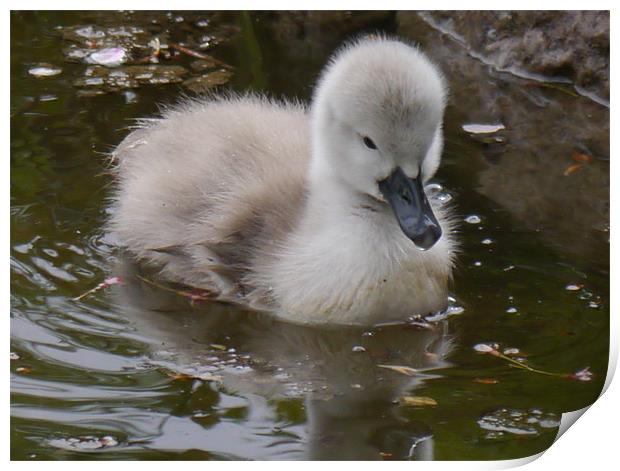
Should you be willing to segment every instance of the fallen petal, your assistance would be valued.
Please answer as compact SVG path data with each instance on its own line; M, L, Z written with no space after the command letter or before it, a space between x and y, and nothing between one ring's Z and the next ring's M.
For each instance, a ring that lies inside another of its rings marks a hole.
M86 58L87 63L103 65L109 67L115 67L120 65L126 61L127 57L126 51L122 48L115 47L113 48L106 48L92 53Z
M591 372L589 367L587 367L574 373L567 376L571 379L581 381L591 381L592 377L593 377L593 373Z
M489 353L495 350L489 345L485 344L477 344L473 347L475 351L482 353Z

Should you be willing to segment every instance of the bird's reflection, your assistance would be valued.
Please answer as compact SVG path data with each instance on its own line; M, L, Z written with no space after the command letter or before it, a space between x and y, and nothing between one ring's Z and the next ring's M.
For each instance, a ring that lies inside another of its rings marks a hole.
M307 419L304 434L304 459L339 459L364 460L385 458L429 460L433 458L433 430L427 423L410 421L398 413L397 399L404 395L415 395L415 390L432 375L431 370L448 366L447 359L453 342L447 331L447 322L426 325L422 328L412 325L329 329L295 325L275 321L267 315L244 311L236 307L218 303L189 307L187 299L140 281L135 275L135 267L125 260L121 268L127 282L115 292L115 303L142 339L151 345L149 354L152 362L174 371L200 377L219 376L224 391L245 397L258 395L271 402L283 398L304 398ZM377 365L402 365L418 370L412 377Z

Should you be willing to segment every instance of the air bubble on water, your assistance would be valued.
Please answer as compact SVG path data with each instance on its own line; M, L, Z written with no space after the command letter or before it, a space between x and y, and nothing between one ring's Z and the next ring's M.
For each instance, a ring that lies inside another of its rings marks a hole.
M531 410L527 411L516 409L510 409L502 408L481 417L477 422L480 428L488 432L497 433L503 432L515 435L537 435L542 431L541 429L557 428L560 424L558 417L554 414L543 414L538 410ZM492 438L486 435L485 438Z
M591 299L593 296L593 294L589 291L585 289L582 289L578 297L583 300Z
M442 204L449 202L453 197L446 191L444 189L441 184L435 183L430 183L425 186L425 191L429 199L432 199Z
M519 310L515 307L512 306L506 309L507 314L508 313L512 313L511 314L519 312L517 311Z
M425 322L438 322L446 319L451 316L459 315L465 312L465 308L457 304L455 299L452 297L448 297L449 304L446 309L436 312L424 317Z
M463 220L466 222L470 224L478 224L481 222L481 218L477 215L473 214L468 216Z
M132 104L137 102L138 100L138 96L136 92L129 90L127 90L122 93L123 99L124 97L125 104Z

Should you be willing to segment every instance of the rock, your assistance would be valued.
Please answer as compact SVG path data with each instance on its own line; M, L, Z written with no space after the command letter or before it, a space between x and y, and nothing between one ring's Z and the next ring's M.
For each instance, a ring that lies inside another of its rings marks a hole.
M450 91L450 100L445 127L446 136L468 135L472 145L455 156L450 145L446 145L445 158L450 159L466 176L474 167L478 192L508 211L518 224L529 231L538 231L547 244L571 255L575 264L586 269L607 269L609 262L609 138L610 128L608 108L587 97L578 95L571 87L520 78L510 73L500 73L484 64L460 42L436 29L414 12L398 12L397 19L399 36L416 41L444 72ZM470 134L464 126L472 123L501 124L506 128L490 134ZM565 177L565 169L576 162L571 158L577 150L591 156L593 160L575 173ZM497 29L507 28L511 17L498 15ZM472 19L482 15L497 15L493 12L473 13ZM533 48L537 43L537 33L529 41ZM455 19L468 12L454 12Z
M609 101L609 87L610 17L608 11L458 11L433 11L420 14L424 19L434 26L455 37L485 61L500 69L540 75L554 79L565 79L605 100Z

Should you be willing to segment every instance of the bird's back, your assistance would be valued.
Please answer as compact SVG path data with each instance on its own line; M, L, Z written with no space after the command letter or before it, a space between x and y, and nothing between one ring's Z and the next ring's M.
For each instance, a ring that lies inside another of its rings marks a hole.
M241 282L257 260L276 252L284 239L297 223L304 204L310 152L309 122L306 110L299 105L272 102L259 98L230 98L204 102L193 102L166 112L163 118L156 120L133 132L119 145L114 154L117 183L110 226L125 247L141 259L156 265L171 279L199 287L217 286L219 290L244 288Z

